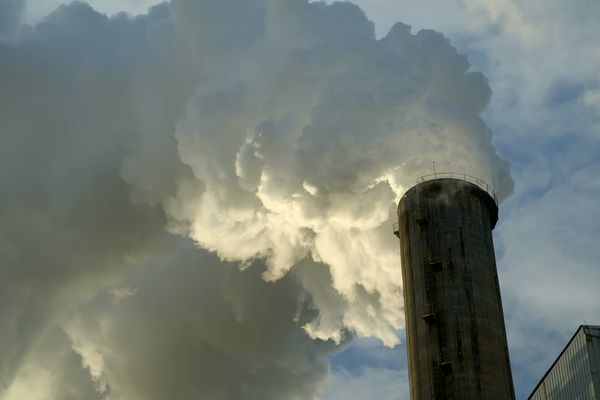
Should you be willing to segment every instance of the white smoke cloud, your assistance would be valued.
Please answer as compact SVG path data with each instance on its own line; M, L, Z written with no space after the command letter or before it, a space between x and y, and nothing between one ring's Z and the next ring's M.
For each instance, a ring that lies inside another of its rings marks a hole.
M258 17L245 25L237 18L247 18L248 10L226 15L228 24L195 28L188 42L197 47L201 59L212 53L213 42L207 44L196 38L239 36L244 39L217 45L221 51L202 67L209 81L198 85L175 129L179 157L193 172L194 178L180 182L178 193L162 202L178 232L186 232L203 247L216 252L224 259L239 261L265 257L269 266L265 279L279 279L296 263L307 257L330 267L334 289L345 299L337 324L321 327L318 321L305 327L312 337L339 341L344 326L363 336L376 335L389 345L397 343L394 330L402 326L397 248L388 236L396 202L415 177L428 171L433 160L443 169L475 174L495 183L502 197L511 191L505 163L494 153L487 128L479 116L491 95L483 75L468 71L469 63L439 34L428 30L412 36L407 26L397 25L380 41L375 40L373 26L354 5L337 3L332 5L294 1L278 1L249 5ZM223 9L175 2L175 17L185 38L190 34L186 21L201 19L218 20L225 15ZM223 26L236 27L224 34Z
M34 27L0 44L0 131L2 136L0 178L7 192L0 197L0 305L0 398L13 399L40 386L39 398L161 399L165 398L266 399L318 398L328 375L327 354L353 335L377 337L390 346L399 342L394 331L403 326L398 244L391 232L397 201L418 175L427 174L434 159L439 168L476 175L493 184L501 198L513 190L507 166L491 146L489 130L479 116L491 95L485 79L439 33L424 30L413 36L407 26L398 24L381 40L375 39L374 28L359 8L348 3L309 3L305 0L201 1L177 0L151 8L147 15L106 17L80 1L61 7ZM190 248L186 235L202 249Z

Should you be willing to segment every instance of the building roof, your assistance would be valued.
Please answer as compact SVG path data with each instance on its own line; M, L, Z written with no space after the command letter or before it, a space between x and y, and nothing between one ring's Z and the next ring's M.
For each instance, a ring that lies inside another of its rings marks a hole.
M529 400L536 393L538 389L542 384L548 375L550 373L561 357L569 347L577 335L583 330L592 329L596 329L600 330L600 325L580 325L568 342L563 348L552 364L545 373L531 392L528 398ZM586 332L583 333L586 334Z

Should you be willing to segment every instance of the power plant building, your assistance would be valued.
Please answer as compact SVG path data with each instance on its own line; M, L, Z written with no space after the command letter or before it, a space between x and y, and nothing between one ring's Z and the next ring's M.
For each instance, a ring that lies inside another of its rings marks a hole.
M398 223L393 231L400 239L407 338L410 392L412 400L489 400L515 399L492 236L492 231L498 219L498 207L495 194L487 184L466 175L437 174L423 178L401 198L398 208Z
M576 399L587 400L600 400L600 326L581 325L574 335L530 395L529 400L572 400Z

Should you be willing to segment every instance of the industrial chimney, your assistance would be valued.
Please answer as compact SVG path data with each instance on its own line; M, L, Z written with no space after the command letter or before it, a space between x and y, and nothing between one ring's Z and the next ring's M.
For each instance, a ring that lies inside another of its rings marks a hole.
M492 189L485 183L468 175L437 174L421 178L418 184L409 190L400 201L398 209L398 223L393 232L400 238L411 396L411 400L483 400L490 399L506 400L515 398L510 366L492 236L492 231L498 219L497 199Z

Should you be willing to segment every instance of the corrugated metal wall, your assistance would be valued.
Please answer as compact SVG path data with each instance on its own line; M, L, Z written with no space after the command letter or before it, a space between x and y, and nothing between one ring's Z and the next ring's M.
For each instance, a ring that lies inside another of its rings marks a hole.
M531 400L600 400L600 327L583 326L578 329L576 334L547 373L530 397Z
M586 336L586 340L588 348L591 375L595 394L594 400L600 400L600 326L585 326L584 328Z

